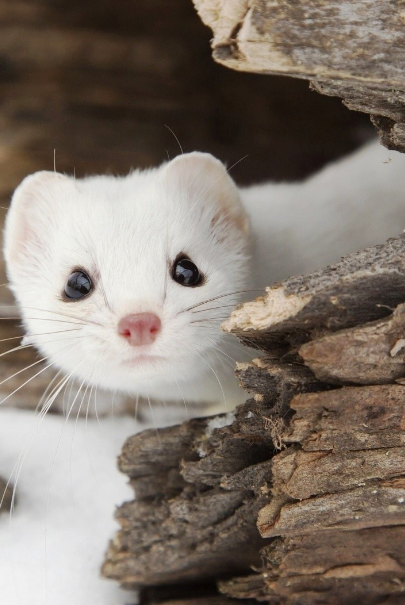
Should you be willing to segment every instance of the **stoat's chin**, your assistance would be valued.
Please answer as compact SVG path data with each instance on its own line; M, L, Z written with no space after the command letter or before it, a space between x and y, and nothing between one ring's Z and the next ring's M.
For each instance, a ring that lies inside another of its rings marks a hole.
M124 360L122 361L122 365L126 366L135 367L141 366L142 367L147 365L161 363L168 360L162 356L151 355L145 354L140 354Z

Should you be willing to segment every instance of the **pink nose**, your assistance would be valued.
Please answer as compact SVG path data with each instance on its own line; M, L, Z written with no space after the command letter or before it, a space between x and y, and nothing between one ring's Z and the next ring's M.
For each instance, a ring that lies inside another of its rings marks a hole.
M133 346L138 346L152 344L155 340L161 328L161 321L157 315L150 313L141 313L137 314L131 314L121 319L118 324L118 333L122 336L127 339L128 343Z

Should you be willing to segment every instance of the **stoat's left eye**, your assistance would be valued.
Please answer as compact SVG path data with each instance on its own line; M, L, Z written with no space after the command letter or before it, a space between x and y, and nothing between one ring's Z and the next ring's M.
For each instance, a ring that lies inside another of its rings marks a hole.
M203 284L203 276L200 272L196 265L189 259L185 257L181 257L175 261L172 271L172 276L173 280L183 286L194 287Z
M74 271L69 277L65 285L64 293L66 298L75 300L80 299L88 295L92 291L93 287L92 282L90 278L85 272L81 271Z

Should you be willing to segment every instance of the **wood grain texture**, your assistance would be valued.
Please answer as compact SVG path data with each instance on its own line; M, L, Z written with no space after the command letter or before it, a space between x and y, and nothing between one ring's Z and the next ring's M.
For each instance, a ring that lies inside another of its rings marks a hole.
M299 350L300 356L320 381L335 384L355 383L360 384L372 384L389 383L404 377L405 373L405 341L403 337L405 333L405 305L399 305L391 316L380 321L370 323L351 330L344 330L329 334L305 344Z
M357 0L350 2L331 0L299 0L291 3L286 0L193 0L200 17L213 31L212 49L214 59L219 63L235 70L266 74L282 74L310 80L312 87L323 94L341 97L350 108L369 113L387 147L405 151L405 12L402 0L390 0L383 3L372 0Z
M258 407L254 418L247 412L251 410L241 405L235 416L231 414L215 419L192 420L179 426L161 429L158 437L155 431L146 431L129 439L124 446L119 464L121 469L129 475L137 497L134 501L126 503L118 509L117 516L121 529L110 546L102 572L108 577L118 579L125 586L157 586L168 583L211 581L221 574L248 570L250 565L259 563L259 550L262 540L256 528L255 521L258 511L266 501L271 473L269 461L275 451L267 425L254 419L265 414L266 405Z
M346 256L338 263L304 276L294 276L279 284L267 288L267 294L255 301L241 304L223 324L224 330L243 336L245 341L254 343L256 336L260 337L260 344L271 351L275 344L281 345L293 336L295 344L309 340L311 333L315 330L336 330L351 327L389 315L392 310L405 299L405 283L403 276L405 269L405 236L389 240L385 245L380 245Z
M266 572L261 575L257 574L220 582L220 586L222 593L239 598L256 598L257 602L267 602L279 604L293 603L297 605L355 605L359 603L370 605L389 604L403 604L404 576L405 565L403 543L405 536L405 527L387 527L382 531L378 528L355 531L331 531L296 537L275 540L261 552L266 563Z
M299 443L304 451L353 451L397 447L405 445L405 391L402 385L375 385L364 388L344 388L301 396L299 393L291 400L291 408L296 411L284 436L287 443Z

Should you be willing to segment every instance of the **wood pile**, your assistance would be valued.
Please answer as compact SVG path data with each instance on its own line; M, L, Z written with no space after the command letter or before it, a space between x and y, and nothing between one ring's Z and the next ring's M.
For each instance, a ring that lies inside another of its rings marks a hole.
M186 596L200 595L203 603L231 603L235 599L284 605L400 604L405 600L405 278L405 236L343 258L338 264L305 276L291 278L267 289L266 295L235 310L223 328L265 352L253 362L237 366L241 385L254 396L232 414L190 421L182 425L135 435L125 443L119 462L120 469L129 476L138 498L119 507L117 515L121 528L109 548L102 572L125 586L144 588L144 603L188 603Z

